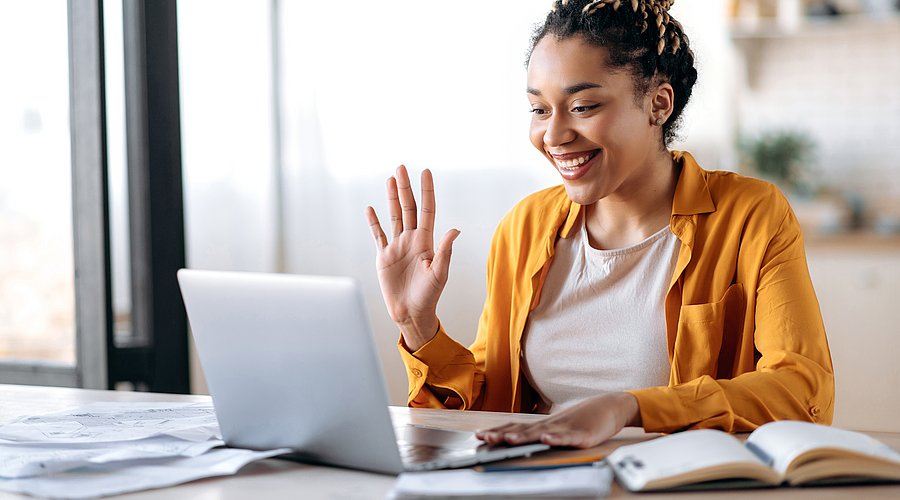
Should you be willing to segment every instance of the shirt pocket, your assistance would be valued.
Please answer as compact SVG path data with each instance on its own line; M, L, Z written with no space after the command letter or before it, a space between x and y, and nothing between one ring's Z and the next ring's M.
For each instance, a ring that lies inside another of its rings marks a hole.
M675 340L672 365L676 383L683 383L705 375L717 378L719 363L723 362L730 365L732 361L722 359L722 351L723 337L739 335L745 303L742 284L736 283L731 285L720 300L715 302L686 305L681 306Z

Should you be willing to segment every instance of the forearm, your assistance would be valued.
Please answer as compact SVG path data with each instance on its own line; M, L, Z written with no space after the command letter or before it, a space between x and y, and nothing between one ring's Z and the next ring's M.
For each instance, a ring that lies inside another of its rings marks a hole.
M644 429L653 432L671 432L695 428L715 428L730 432L748 432L767 422L786 419L830 423L833 412L833 376L828 370L813 362L801 359L796 355L786 355L793 366L770 370L758 370L730 379L717 380L706 376L672 387L662 387L628 391L638 399Z

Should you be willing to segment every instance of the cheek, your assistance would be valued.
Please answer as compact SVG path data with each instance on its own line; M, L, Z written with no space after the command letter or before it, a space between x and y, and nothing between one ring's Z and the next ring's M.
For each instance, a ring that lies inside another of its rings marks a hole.
M541 123L533 120L530 126L529 135L531 141L535 148L544 153L544 142L543 142L545 130L545 126Z
M646 133L645 127L642 127L638 116L634 113L621 113L615 116L607 116L605 120L595 123L594 132L603 137L604 141L611 147L626 147L642 140L639 139Z

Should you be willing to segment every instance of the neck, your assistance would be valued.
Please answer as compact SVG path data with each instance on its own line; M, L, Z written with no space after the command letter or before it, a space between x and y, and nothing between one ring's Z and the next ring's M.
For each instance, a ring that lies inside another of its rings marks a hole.
M678 170L670 152L665 151L655 155L643 166L635 169L633 175L614 193L585 208L585 222L590 244L596 248L604 249L623 248L640 242L669 224L673 199L678 176Z

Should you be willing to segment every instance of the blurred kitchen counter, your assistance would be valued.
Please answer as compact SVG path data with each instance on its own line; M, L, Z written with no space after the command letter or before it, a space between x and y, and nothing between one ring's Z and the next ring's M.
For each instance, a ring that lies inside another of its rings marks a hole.
M805 239L808 266L822 313L834 364L836 400L833 424L857 430L887 430L900 431L900 392L896 389L900 378L900 365L896 362L900 347L900 244L900 234L879 232L874 229L836 233L809 232Z
M830 251L892 252L900 252L900 233L884 233L866 229L859 230L829 233L821 232L803 232L807 252Z

